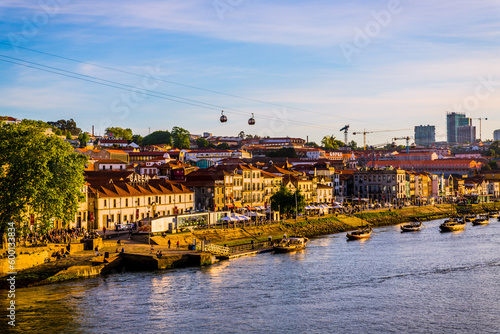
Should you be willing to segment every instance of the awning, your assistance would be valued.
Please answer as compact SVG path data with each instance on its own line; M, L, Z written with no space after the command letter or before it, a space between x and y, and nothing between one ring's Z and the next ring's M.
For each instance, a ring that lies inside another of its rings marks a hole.
M243 207L241 201L235 201L234 204L235 207L239 207L239 208Z

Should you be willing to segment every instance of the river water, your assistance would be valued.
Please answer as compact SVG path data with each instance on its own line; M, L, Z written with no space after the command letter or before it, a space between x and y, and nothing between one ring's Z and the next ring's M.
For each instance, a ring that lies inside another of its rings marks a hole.
M490 224L485 226L468 226L464 232L440 233L438 227L442 220L429 221L421 232L400 233L398 226L378 228L369 240L361 241L346 241L345 233L319 237L311 240L304 251L286 254L268 253L226 261L204 268L192 268L150 273L126 273L17 290L16 329L24 333L275 333L500 333L500 223L492 219Z

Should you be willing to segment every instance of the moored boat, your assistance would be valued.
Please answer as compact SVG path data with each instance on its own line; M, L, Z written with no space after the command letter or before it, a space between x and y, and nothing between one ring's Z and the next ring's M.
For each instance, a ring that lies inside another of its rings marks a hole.
M499 218L499 213L497 212L490 212L488 215L489 218Z
M422 224L422 222L412 222L407 224L401 225L401 232L413 232L420 231Z
M465 223L466 222L473 222L476 218L476 216L474 215L468 215L464 216Z
M304 237L286 237L288 238L283 238L279 243L273 246L274 251L280 253L295 251L300 250L305 248L307 243L308 239Z
M350 240L355 240L364 239L370 237L370 236L372 232L372 228L370 227L366 227L360 230L349 232L346 235L347 239Z
M489 224L489 218L486 216L483 215L476 217L472 222L473 225L484 225Z
M444 221L440 226L440 230L443 232L450 232L457 231L465 229L466 223L464 220L462 220L455 218L451 218Z

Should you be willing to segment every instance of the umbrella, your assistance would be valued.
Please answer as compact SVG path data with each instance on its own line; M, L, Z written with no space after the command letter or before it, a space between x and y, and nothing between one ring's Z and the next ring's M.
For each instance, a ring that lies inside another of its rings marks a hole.
M239 220L234 217L226 216L220 219L221 220L230 222L228 221L237 221Z
M264 214L256 212L251 212L249 215L252 217L256 216L255 217L265 216Z

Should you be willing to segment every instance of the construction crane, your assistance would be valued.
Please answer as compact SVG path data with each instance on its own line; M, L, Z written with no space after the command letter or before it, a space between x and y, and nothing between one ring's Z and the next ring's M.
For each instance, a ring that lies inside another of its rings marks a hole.
M487 120L487 118L473 118L471 119L479 120L479 131L480 129L479 138L480 142L482 141L481 138L481 121L483 120Z
M366 134L371 133L389 132L398 131L403 131L410 130L412 129L408 129L390 130L386 130L370 131L366 131L366 129L363 131L353 132L353 135L359 134L363 134L363 141L364 145L363 146L365 151L366 149Z
M344 127L339 130L340 131L344 131L344 142L345 146L348 146L348 130L350 125L345 125Z
M393 139L392 147L396 147L397 145L395 141L400 140L406 140L406 153L409 153L409 140L414 138L412 137L406 136L408 137L404 137L394 138Z

